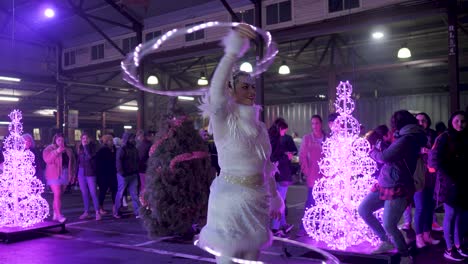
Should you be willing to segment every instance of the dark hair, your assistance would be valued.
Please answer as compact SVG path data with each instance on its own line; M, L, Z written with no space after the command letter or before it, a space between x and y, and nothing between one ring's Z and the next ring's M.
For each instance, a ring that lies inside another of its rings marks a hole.
M284 119L280 117L275 120L272 125L268 130L268 135L269 133L270 140L279 139L280 137L280 130L283 129L288 128L288 125Z
M452 114L449 119L448 124L448 130L452 132L455 132L456 131L453 126L452 122L455 117L455 116L460 115L464 116L466 120L466 113L464 111L458 110L460 111L457 111L453 113Z
M435 128L436 131L438 135L446 131L447 130L447 126L443 123L445 122L440 121L436 123Z
M64 134L60 132L59 132L55 134L52 139L52 144L56 145L56 139L60 137L63 138L64 138Z
M328 122L333 122L339 117L339 113L332 113L328 115Z
M392 129L397 130L399 130L405 126L411 124L418 124L418 122L414 115L409 112L410 111L404 110L395 111L391 118L391 125Z
M377 132L374 130L370 130L365 136L367 140L368 140L372 147L373 146L374 146L378 140L383 140L383 136L382 136Z
M385 135L386 137L389 131L389 128L385 125L380 125L374 129L374 132L378 134L381 138L382 140Z
M284 129L288 128L288 124L286 122L283 118L279 118L275 120L274 125L279 129L277 130Z
M423 115L427 121L427 128L430 128L432 124L432 123L431 119L427 113L423 112L416 114L416 116L421 115Z
M311 118L311 120L315 118L319 120L321 124L323 122L321 116L316 114L317 115L313 115Z

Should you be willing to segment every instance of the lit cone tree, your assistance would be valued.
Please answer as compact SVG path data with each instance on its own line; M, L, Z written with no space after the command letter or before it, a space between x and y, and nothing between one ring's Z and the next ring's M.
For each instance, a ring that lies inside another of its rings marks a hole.
M304 227L311 238L317 241L325 242L329 248L343 250L352 245L356 245L366 241L374 245L379 241L358 214L357 209L360 203L369 192L374 181L371 175L376 169L376 163L368 155L370 146L367 140L359 137L360 127L359 121L352 116L355 104L351 97L352 91L352 85L348 82L341 82L337 88L337 96L335 102L335 107L339 117L335 120L331 137L324 142L322 147L324 156L319 162L320 169L324 177L316 181L312 191L316 205L306 210L303 220Z
M208 149L208 145L194 128L194 124L190 118L175 110L175 102L172 98L169 108L169 114L162 117L160 128L150 151L144 193L141 199L142 205L140 213L150 237L165 236L174 236L192 239L194 232L194 226L203 226L206 222L207 206L210 186L214 176L212 172Z
M43 221L48 215L49 207L47 201L41 195L44 190L44 185L35 177L34 154L29 150L25 148L25 142L22 136L23 129L21 121L22 115L19 110L13 110L9 115L11 121L9 125L10 134L4 141L4 166L3 173L0 177L0 227L27 227Z

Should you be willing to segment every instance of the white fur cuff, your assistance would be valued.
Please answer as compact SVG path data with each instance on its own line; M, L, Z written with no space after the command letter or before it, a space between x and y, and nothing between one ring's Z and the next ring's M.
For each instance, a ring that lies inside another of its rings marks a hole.
M238 58L242 57L249 48L250 46L249 40L245 38L242 38L237 31L231 30L227 36L223 38L222 43L225 48L224 50L226 54L232 54L238 57Z

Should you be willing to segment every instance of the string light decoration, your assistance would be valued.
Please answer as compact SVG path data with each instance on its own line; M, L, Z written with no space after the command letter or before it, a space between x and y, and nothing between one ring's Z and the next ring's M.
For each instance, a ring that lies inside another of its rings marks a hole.
M370 144L366 139L359 137L360 127L359 121L352 116L355 104L351 97L352 91L352 85L348 81L339 83L336 94L335 107L339 117L335 120L332 130L332 136L325 141L322 147L324 156L319 162L320 171L325 176L315 182L312 193L317 205L307 209L302 220L306 231L310 237L317 241L325 242L329 248L344 250L348 247L367 241L373 245L377 245L378 239L357 213L357 209L360 203L367 194L375 181L371 175L376 169L376 163L368 155Z
M27 227L43 221L48 216L49 208L47 201L41 195L44 190L44 186L41 181L35 177L34 155L29 149L25 149L25 141L22 136L23 128L21 121L22 117L22 113L18 110L13 110L9 115L11 121L9 125L10 134L4 141L4 168L3 173L0 177L0 227Z

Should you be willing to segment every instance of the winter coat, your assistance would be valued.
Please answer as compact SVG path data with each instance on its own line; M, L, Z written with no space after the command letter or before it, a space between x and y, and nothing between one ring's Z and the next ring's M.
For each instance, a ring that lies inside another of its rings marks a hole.
M403 187L410 192L414 192L414 183L413 176L416 166L417 161L421 148L427 144L427 138L422 127L411 124L403 127L399 132L394 142L386 149L382 151L375 148L370 152L370 156L376 161L383 164L378 180L379 186L386 188Z
M106 146L103 146L97 151L96 156L96 174L98 182L116 179L116 150L115 146L112 146L112 149Z
M139 171L139 154L137 148L132 143L128 142L129 137L134 135L128 133L124 133L122 137L122 147L117 150L116 159L116 167L119 174L123 176L138 175Z
M275 141L271 141L272 147L271 162L278 162L278 168L279 172L275 176L277 182L292 182L291 161L286 153L287 152L297 153L297 149L293 140L291 136L286 135Z
M454 207L461 207L468 210L468 137L467 133L450 130L441 134L437 139L432 149L429 154L429 166L436 169L437 177L434 196L438 203L446 203Z
M79 168L83 168L84 172L84 176L96 176L96 162L95 157L96 153L96 149L95 145L90 143L84 146L81 143L78 148L78 161L79 165L78 166Z
M54 180L59 178L62 173L62 153L58 153L56 150L59 148L55 144L51 144L44 149L43 154L43 158L46 164L46 172L45 170L46 179ZM73 182L75 177L76 169L75 164L75 156L71 148L66 147L65 152L68 157L69 161L68 166L68 178L69 182Z
M307 186L311 188L314 186L315 181L322 177L318 163L323 156L322 149L322 144L325 139L325 135L320 138L314 138L313 133L303 136L299 154L299 159L301 166L302 171L306 177Z
M139 152L139 173L146 173L147 168L147 164L149 157L149 151L152 144L151 141L145 139L143 140L137 144L138 154Z

